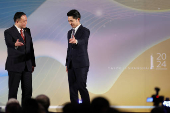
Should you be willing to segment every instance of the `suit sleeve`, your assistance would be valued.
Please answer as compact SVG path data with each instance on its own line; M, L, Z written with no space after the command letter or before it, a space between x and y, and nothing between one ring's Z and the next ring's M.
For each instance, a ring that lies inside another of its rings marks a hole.
M77 46L80 46L88 43L88 41L90 34L90 30L89 29L85 29L83 32L82 38L80 39L78 39L78 43Z
M36 67L35 58L34 52L33 43L31 35L30 29L28 29L28 34L30 35L31 39L30 47L31 49L31 56L32 66Z
M6 41L7 48L15 48L15 42L13 42L13 39L10 33L6 30L5 32L4 30L5 43Z
M69 55L70 48L69 47L69 41L68 34L70 33L67 33L68 46L67 51L66 62L65 66L67 66L68 59Z

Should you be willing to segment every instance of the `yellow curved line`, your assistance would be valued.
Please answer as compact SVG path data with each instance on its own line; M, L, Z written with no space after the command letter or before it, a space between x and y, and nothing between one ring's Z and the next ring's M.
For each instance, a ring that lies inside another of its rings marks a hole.
M61 66L61 63L59 67L57 70L55 75L49 85L47 89L46 87L46 91L43 92L46 93L50 87L51 87L53 83L56 79L57 75L60 70ZM54 61L53 64L51 65L54 65Z
M53 69L54 61L52 65L50 65L50 69L49 67L47 74L46 74L44 78L43 76L43 79L39 85L34 92L34 93L38 92L38 90L44 82L49 75L49 74L51 70L52 67ZM49 60L49 59L50 58L46 59Z
M67 95L67 93L65 93L62 95L61 99L58 101L58 103L61 103L63 101L63 98ZM65 75L64 80L67 75L67 74ZM68 89L68 93L69 93L69 89ZM67 80L67 81L69 81ZM68 86L69 87L69 86ZM68 95L69 95L69 94Z
M157 12L155 13L162 12L166 12L170 11L170 9L164 10L145 10L133 8L122 4L114 1L114 3L120 6L124 7L128 9L136 10L137 11L150 13ZM113 2L112 0L111 2Z
M163 42L169 39L170 39L170 38L167 38L165 39L160 42L158 42L154 44L150 45L150 47L148 47L148 49L142 52L137 56L131 60L127 66L126 65L125 69L136 59L145 52L151 48L157 45L158 44ZM123 69L120 74L116 79L115 81L117 81L117 80L124 71ZM115 85L113 84L110 89ZM106 91L109 92L111 90Z
M38 75L39 77L40 73L43 69L45 67L46 63L49 59L50 58L46 59L46 62L45 62L40 70L37 75L34 79L33 81L35 81L38 77L39 79ZM39 85L38 88L36 88L35 92L39 87ZM42 77L40 77L40 78L41 78Z

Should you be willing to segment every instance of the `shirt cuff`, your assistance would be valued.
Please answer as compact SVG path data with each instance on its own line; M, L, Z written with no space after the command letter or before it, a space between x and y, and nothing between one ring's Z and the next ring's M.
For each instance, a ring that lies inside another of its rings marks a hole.
M78 44L78 40L76 40L76 46Z
M15 46L15 49L18 49L18 46Z

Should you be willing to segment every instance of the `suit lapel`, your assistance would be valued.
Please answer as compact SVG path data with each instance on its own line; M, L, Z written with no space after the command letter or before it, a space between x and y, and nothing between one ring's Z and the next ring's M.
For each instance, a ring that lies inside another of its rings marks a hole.
M79 36L80 34L81 36L81 30L83 26L81 24L80 26L76 32L75 36L76 40Z
M81 25L76 32L75 37L77 40L79 37L82 33L81 34L81 30L83 26ZM68 33L68 40L69 42L69 40L71 37L72 30L71 29ZM69 45L73 46L73 44L71 44L68 42L69 43Z
M27 32L26 33L26 29L24 29L25 41L27 44L29 37L28 39L29 36Z
M68 33L68 41L71 37L71 35L72 31L71 29Z
M20 40L18 41L24 43L24 41L22 37L21 36L21 35L15 26L12 27L13 29L14 34L18 37L16 38Z

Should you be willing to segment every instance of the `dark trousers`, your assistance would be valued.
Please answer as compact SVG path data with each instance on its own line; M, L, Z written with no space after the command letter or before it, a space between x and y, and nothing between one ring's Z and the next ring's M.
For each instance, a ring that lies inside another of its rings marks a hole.
M21 81L22 97L22 106L24 101L27 98L31 98L32 94L32 72L28 71L27 68L22 72L14 72L8 71L9 80L8 83L9 90L8 99L13 98L17 99L17 94L20 81Z
M86 87L87 78L87 74L89 69L89 67L79 68L74 68L72 67L72 63L71 63L68 70L68 77L69 85L70 97L71 103L76 104L78 104L78 90L79 92L80 93L83 104L87 104L88 105L90 104L90 100L88 91Z

